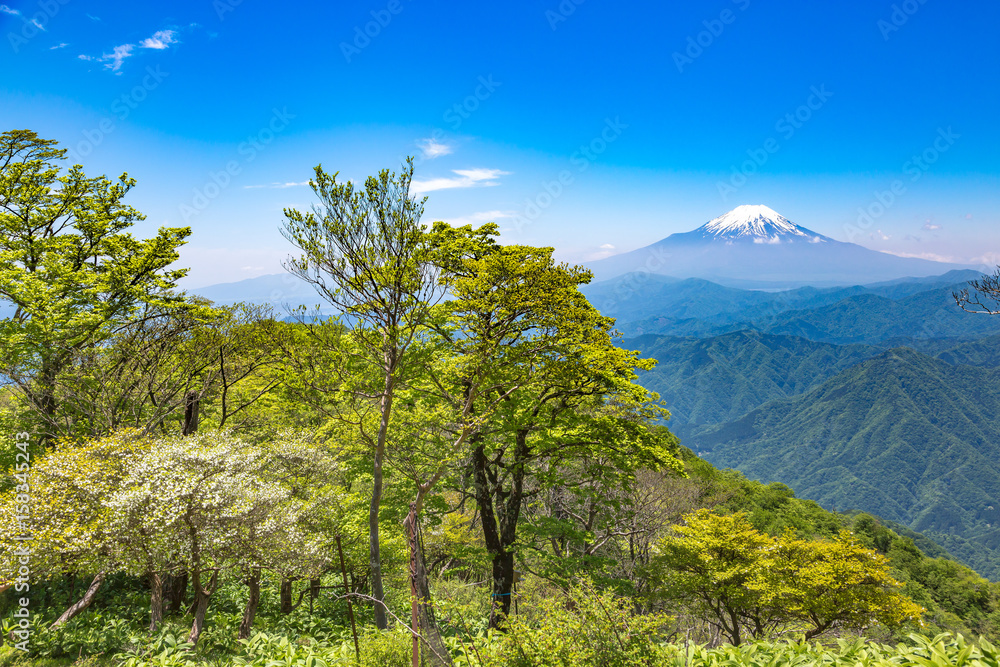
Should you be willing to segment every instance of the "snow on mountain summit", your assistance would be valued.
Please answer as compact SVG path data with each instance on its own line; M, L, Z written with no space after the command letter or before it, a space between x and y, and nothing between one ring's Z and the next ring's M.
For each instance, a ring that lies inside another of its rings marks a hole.
M793 223L772 209L764 205L741 205L725 214L714 219L702 226L699 231L716 237L733 238L776 239L783 235L806 236L818 236Z

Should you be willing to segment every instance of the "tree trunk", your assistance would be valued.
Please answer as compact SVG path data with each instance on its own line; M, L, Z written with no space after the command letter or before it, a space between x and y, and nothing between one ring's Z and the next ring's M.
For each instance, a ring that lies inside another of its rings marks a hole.
M255 567L245 582L249 589L249 596L240 627L238 637L240 639L245 639L249 638L255 616L259 605L260 597L260 590L261 568Z
M319 597L321 588L321 578L311 578L309 582L309 587L310 597L313 601Z
M149 629L150 634L156 632L162 622L164 605L163 594L163 577L160 572L153 572L151 575L151 602L150 606L151 614Z
M187 571L183 571L180 575L167 575L167 609L168 613L180 613L185 606L188 583L188 575Z
M285 615L289 614L293 611L292 594L293 593L292 588L293 580L284 576L280 586L280 591L279 595L280 599L280 613Z
M477 505L479 509L486 547L492 558L492 587L489 626L493 628L501 628L503 621L510 613L512 592L514 580L514 553L510 548L516 542L517 529L523 497L523 485L525 465L529 451L527 445L527 430L515 433L516 438L510 488L507 492L491 488L491 481L495 484L496 474L490 470L484 447L480 445L474 450L472 458Z
M82 598L77 602L68 608L50 627L51 630L62 625L89 607L96 595L106 576L106 572L99 572L95 577Z
M338 532L336 539L343 580L344 594L347 601L349 618L350 618L352 633L356 654L356 659L360 662L360 654L358 637L353 609L353 604L349 595L350 591L348 585L348 577L342 547L340 534Z
M490 622L490 627L498 627L499 623L510 615L511 602L514 574L514 554L504 550L498 553L493 554L492 565L492 576L493 580L492 591L492 600Z
M198 392L192 390L187 393L185 399L185 410L184 423L182 433L185 436L190 435L196 432L198 428L199 416L199 396Z
M410 512L406 520L410 550L411 594L413 598L411 611L413 631L423 639L424 647L421 664L439 667L449 667L453 664L451 655L441 636L434 614L422 544L419 531L419 516L416 510L416 503L411 503ZM413 640L413 664L416 665L420 653L418 638L415 633Z
M310 609L310 614L314 614L314 601L319 598L321 587L321 578L311 578L309 581Z
M412 667L419 667L420 660L419 631L419 609L420 599L417 582L417 563L416 508L416 504L411 502L409 514L404 522L407 530L410 553L411 614Z
M53 446L58 433L55 425L57 406L55 395L55 386L60 364L44 358L38 378L39 388L37 395L37 407L43 418L45 431L41 437L41 444L46 448Z
M395 364L394 358L387 359L384 381L384 389L380 405L381 417L377 436L373 470L373 490L369 514L370 554L370 564L372 580L372 596L379 601L374 604L374 615L377 628L385 630L388 626L388 620L384 607L380 603L384 598L384 594L380 556L379 525L379 514L383 485L383 463L386 441L393 401L393 379L391 370Z
M201 579L200 573L196 570L194 574L194 586L195 590L194 619L191 631L188 638L188 642L196 646L204 626L205 618L210 598L215 590L218 579L218 570L214 571L209 585L209 589L205 589L200 583Z

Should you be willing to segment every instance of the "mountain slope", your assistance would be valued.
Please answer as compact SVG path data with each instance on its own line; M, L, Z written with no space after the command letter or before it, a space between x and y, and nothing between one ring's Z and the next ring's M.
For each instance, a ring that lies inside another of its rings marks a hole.
M905 276L927 276L965 267L912 258L905 258L874 251L852 243L840 242L793 223L768 207L761 205L743 205L689 232L673 234L646 247L588 263L599 281L638 271L684 278L694 277L732 284L741 281L786 285L847 285L896 279Z
M645 336L622 341L622 347L642 350L644 356L656 358L661 361L653 371L641 373L639 380L646 388L658 392L672 413L670 428L682 435L694 426L718 423L734 419L770 400L799 394L852 366L881 352L879 348L862 345L841 346L814 342L797 337L772 335L751 331L741 331L706 339L659 336Z
M685 443L715 465L737 468L752 478L785 483L825 506L869 511L923 532L987 577L1000 578L1000 393L994 391L1000 370L958 366L900 347L852 367L802 395L771 402L735 420L690 437Z

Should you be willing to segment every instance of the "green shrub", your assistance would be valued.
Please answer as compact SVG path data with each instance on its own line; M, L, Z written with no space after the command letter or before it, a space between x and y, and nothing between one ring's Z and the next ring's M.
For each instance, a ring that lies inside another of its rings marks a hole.
M30 642L32 656L48 658L71 657L116 653L129 643L132 636L139 630L123 619L107 616L99 612L80 615L52 631L40 623L35 625Z
M383 632L368 634L362 638L360 644L360 667L409 667L412 663L412 636L407 632Z
M659 642L663 640L670 619L662 614L633 616L631 602L597 590L591 581L584 580L559 597L555 596L541 602L541 621L534 623L514 617L507 622L506 633L489 659L490 667L590 667L596 665L604 667L631 667L641 665L656 666L663 649Z

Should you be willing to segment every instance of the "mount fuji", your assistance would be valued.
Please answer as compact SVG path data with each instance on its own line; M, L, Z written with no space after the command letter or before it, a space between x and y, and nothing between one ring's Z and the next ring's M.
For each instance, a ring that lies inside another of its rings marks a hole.
M597 280L608 280L628 273L641 272L681 278L700 278L727 285L745 287L773 287L853 285L892 280L904 277L927 277L970 267L915 258L906 258L868 249L856 244L840 242L796 224L765 205L742 205L689 232L673 234L649 246L588 263Z

